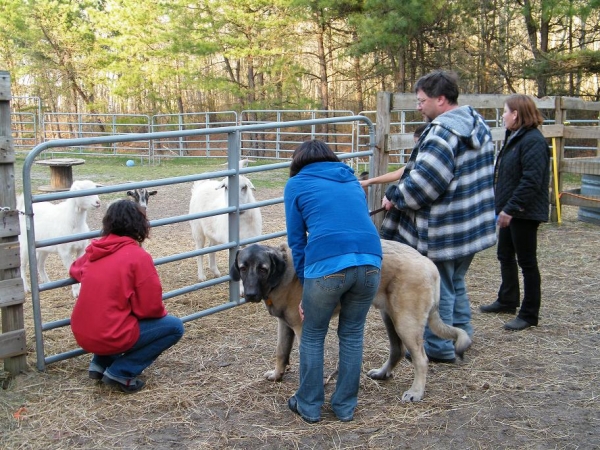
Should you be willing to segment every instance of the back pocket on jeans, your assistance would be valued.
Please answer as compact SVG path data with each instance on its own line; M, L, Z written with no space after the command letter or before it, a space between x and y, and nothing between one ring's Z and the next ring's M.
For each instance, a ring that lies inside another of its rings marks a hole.
M366 269L365 276L365 285L368 287L378 287L378 286L380 282L380 269L379 269L374 266L369 267L371 268Z
M338 272L333 274L322 277L317 281L318 286L325 291L335 291L340 289L344 286L346 276L345 273Z

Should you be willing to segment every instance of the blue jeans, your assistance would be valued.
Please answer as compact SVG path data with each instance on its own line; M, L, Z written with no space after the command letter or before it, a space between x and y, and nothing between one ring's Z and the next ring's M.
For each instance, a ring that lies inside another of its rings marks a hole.
M460 328L467 332L470 337L474 334L471 322L471 312L465 279L466 273L473 259L474 254L453 260L434 262L440 274L440 301L439 310L442 321L448 325ZM427 325L424 334L425 342L424 347L428 356L443 359L455 358L454 343L450 340L442 339L433 334Z
M334 310L340 305L339 321L338 325L339 351L338 376L335 390L331 398L331 407L339 420L348 420L352 419L357 402L363 353L363 340L366 317L380 283L380 269L369 265L346 268L340 272L314 279L305 279L303 291L302 304L304 311L304 318L299 349L300 369L300 382L296 395L298 412L309 420L319 420L324 399L323 373L324 369L324 342Z
M169 314L159 319L139 320L140 336L132 348L122 354L110 355L94 355L89 369L99 371L103 370L105 375L114 380L124 383L136 377L156 360L159 355L179 341L184 332L182 320Z

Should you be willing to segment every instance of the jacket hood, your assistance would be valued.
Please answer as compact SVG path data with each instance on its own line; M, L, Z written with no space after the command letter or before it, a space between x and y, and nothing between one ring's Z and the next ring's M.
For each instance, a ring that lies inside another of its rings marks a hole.
M86 248L86 252L90 261L98 260L114 253L124 246L131 245L139 245L135 240L129 237L110 234L102 238L91 241L90 245Z
M479 149L486 143L491 140L491 135L488 127L481 116L471 106L462 106L440 115L433 120L432 124L441 126L457 136L467 143L468 148Z
M310 176L344 183L347 182L356 182L357 178L354 174L355 173L353 169L344 163L340 162L316 162L303 167L297 175Z

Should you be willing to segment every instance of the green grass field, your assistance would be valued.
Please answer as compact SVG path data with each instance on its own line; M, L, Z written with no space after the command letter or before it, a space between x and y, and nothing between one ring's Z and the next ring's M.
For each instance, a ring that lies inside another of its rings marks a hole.
M112 185L127 182L153 180L190 175L197 173L214 172L225 170L227 161L223 158L162 158L158 163L150 163L136 159L133 167L127 167L126 162L131 158L126 156L108 157L84 155L85 164L72 167L74 180L81 179L89 179L97 183L105 185ZM288 169L278 169L260 173L252 174L252 180L256 187L267 188L283 187L288 177ZM31 170L32 189L36 191L39 186L50 184L50 168L33 163ZM23 186L23 167L26 155L19 154L16 158L15 165L15 183L17 192L22 192ZM250 165L255 166L277 163L282 161L261 160Z

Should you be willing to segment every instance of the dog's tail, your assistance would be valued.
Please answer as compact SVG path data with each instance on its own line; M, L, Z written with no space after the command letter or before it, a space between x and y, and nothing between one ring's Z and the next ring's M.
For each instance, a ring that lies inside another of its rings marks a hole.
M444 323L441 319L437 305L435 305L430 312L428 322L429 327L435 335L443 339L448 339L454 341L455 352L458 357L462 358L465 351L470 347L472 343L471 339L465 331L459 328L450 326Z
M431 331L437 336L443 339L448 339L453 341L456 355L462 359L464 352L471 346L472 341L467 332L459 328L447 325L442 320L439 313L439 299L436 299L432 308L429 313L428 320L428 324Z

